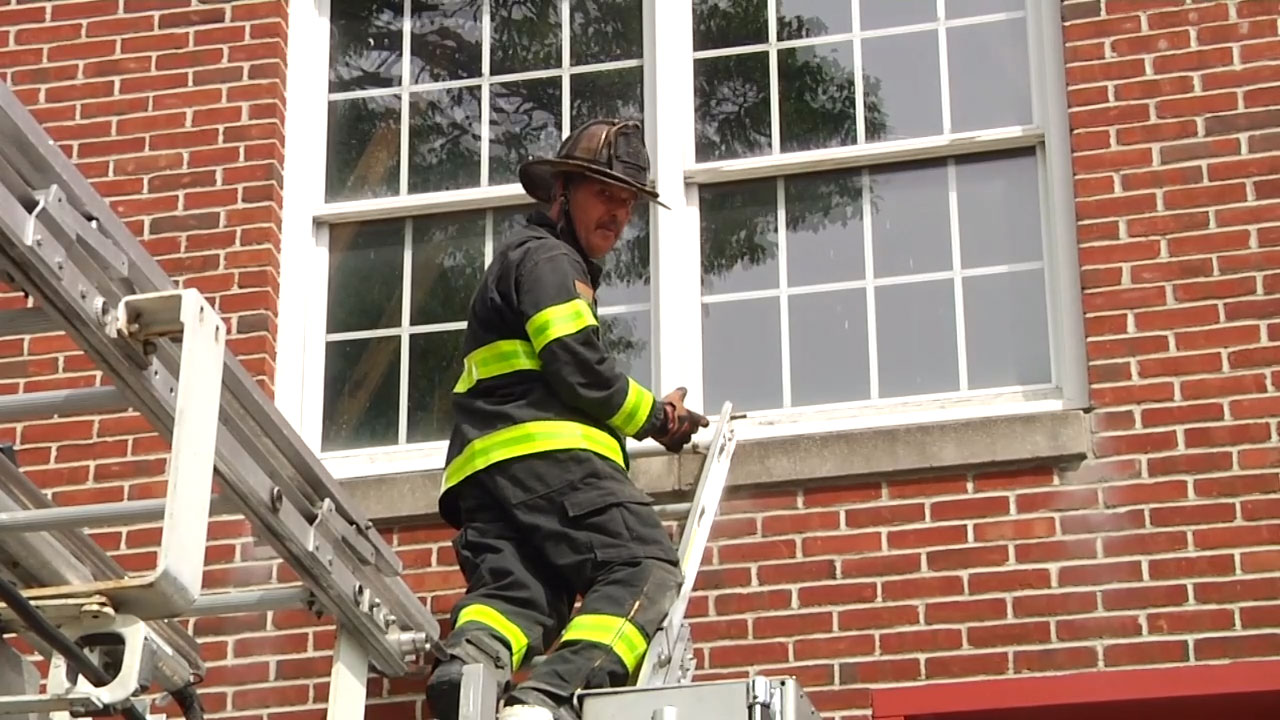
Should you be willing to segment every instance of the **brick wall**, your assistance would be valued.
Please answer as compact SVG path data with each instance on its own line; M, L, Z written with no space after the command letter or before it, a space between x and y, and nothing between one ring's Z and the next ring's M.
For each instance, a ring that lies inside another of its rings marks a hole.
M1280 323L1270 320L1280 309L1280 4L1276 1L1069 0L1064 6L1081 259L1097 459L1070 473L1045 468L729 493L691 612L704 679L756 671L796 673L828 717L866 717L871 688L900 683L1280 656L1280 453L1275 449ZM167 3L160 13L136 12L157 3L109 1L0 5L0 63L49 128L173 272L215 295L252 370L269 378L277 261L284 3ZM334 631L298 611L197 621L212 672L202 691L209 710L228 718L321 718ZM66 503L143 493L164 462L136 422L120 418L30 425L19 436L29 472ZM461 587L445 527L386 529L410 567L409 584L445 613ZM54 338L3 345L8 388L91 378L88 367ZM289 580L289 573L253 556L243 523L222 521L212 531L209 586ZM421 718L419 677L372 684L382 720ZM154 533L103 534L124 562L145 567Z

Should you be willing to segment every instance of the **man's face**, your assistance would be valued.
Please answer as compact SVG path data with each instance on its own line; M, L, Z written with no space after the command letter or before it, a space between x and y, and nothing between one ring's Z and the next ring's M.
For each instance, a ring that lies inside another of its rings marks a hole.
M581 177L571 184L569 193L570 209L576 232L584 252L593 259L600 259L613 249L620 238L631 216L632 208L638 196L636 192L621 186L586 177Z

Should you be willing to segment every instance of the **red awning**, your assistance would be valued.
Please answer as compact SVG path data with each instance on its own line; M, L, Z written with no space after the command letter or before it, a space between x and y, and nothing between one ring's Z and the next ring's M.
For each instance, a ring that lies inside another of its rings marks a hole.
M1051 676L1011 677L871 690L872 717L876 720L1133 720L1139 718L1160 718L1164 720L1216 720L1221 717L1236 720L1275 720L1280 717L1280 659L1131 670L1103 670Z

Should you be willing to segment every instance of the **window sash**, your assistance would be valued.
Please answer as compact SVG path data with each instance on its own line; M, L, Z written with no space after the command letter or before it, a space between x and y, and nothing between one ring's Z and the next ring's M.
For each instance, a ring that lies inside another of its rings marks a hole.
M1021 148L1038 148L1046 287L1051 323L1049 330L1054 387L1027 389L1030 406L1083 407L1087 393L1073 214L1069 142L1063 84L1061 23L1056 13L1035 0L1026 1L1033 124L782 154L778 154L777 52L770 52L772 155L699 163L695 154L693 15L687 3L644 0L644 91L647 137L658 191L673 210L655 212L651 219L651 312L655 392L662 394L680 384L689 389L688 404L703 407L702 304L698 198L699 186L828 170L860 168ZM308 53L305 62L290 63L291 128L311 127L289 136L294 151L286 153L293 212L286 212L286 297L282 297L279 399L306 439L318 445L322 418L327 284L313 281L328 274L327 233L329 224L479 209L496 209L530 202L518 184L329 203L324 202L324 153L314 153L316 137L324 144L325 128L313 119L328 116L328 0L291 5L291 53ZM769 433L785 433L785 428L849 422L850 418L885 418L898 409L914 408L918 419L959 407L971 413L987 399L993 412L1005 396L998 391L909 398L766 410L751 413ZM379 456L420 469L442 463L444 442L324 453L326 457L345 458L347 469L357 475L365 462L354 458ZM786 41L760 46L778 48L802 43ZM774 1L768 1L770 25L774 23ZM660 27L663 52L656 52ZM720 408L703 408L713 417Z

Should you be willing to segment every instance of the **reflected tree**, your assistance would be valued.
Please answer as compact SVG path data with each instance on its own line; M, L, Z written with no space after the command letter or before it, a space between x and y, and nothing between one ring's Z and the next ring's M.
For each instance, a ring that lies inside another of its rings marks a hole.
M399 192L401 99L394 93L331 102L328 193L330 199L351 199ZM418 192L478 184L481 135L479 93L466 87L410 95L409 191ZM402 76L405 23L402 0L362 0L333 3L330 90L336 92L398 87ZM726 157L771 135L768 73L756 74L739 61L701 64L695 80L698 144ZM482 65L482 0L414 0L408 22L410 37L409 79L415 83L479 78ZM850 72L833 58L816 54L779 60L788 96L779 108L782 124L817 146L848 145L858 86ZM514 180L516 163L529 156L553 151L561 136L561 84L556 80L491 84L491 171L496 181ZM449 397L460 363L460 331L416 336L410 346L410 439L436 438L447 432ZM558 65L561 44L558 0L495 0L492 11L510 13L493 24L495 73L503 63L523 70ZM576 63L629 59L640 56L640 0L572 0L571 58ZM480 244L468 250L423 236L414 255L411 307L447 302L451 315L460 298L469 300L483 264ZM769 260L772 248L755 240L768 231L758 213L724 213L704 232L703 275L710 278ZM365 413L397 411L371 406L381 379L398 367L398 350L389 343L371 343L351 368L350 382L326 399L326 418L345 428L357 426ZM641 115L641 72L615 69L609 82L579 75L582 97L573 99L572 118L576 123L589 115ZM695 35L701 47L761 41L764 3L716 1L711 12L695 12ZM813 184L813 211L787 213L787 227L793 229L859 217L863 190L857 173L829 173ZM637 212L628 237L606 262L604 284L613 287L644 285L650 281L649 214ZM646 355L648 339L636 337L621 319L602 324L602 336L614 351L635 363ZM885 123L875 78L864 77L864 128L868 142L883 136ZM798 15L778 18L781 36L812 37L827 32L819 20ZM331 227L329 245L335 264L352 244L358 224ZM357 315L379 317L383 327L399 325L400 304L395 302ZM377 293L355 294L341 302L375 303ZM444 239L460 231L433 224Z

